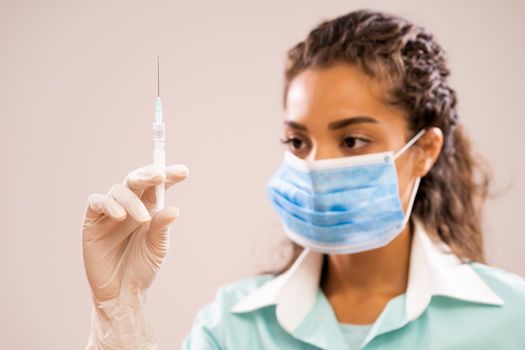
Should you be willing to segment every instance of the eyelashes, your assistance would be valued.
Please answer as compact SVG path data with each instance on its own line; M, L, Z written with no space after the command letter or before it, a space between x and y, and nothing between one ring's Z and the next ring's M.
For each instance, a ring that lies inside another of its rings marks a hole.
M341 147L352 150L358 149L366 146L371 143L371 140L367 138L359 136L352 136L346 135L341 138L340 145ZM294 150L298 150L301 148L302 144L306 142L301 139L297 137L288 137L284 138L280 138L280 142L285 145L289 145Z
M291 138L281 138L280 141L282 144L289 144L293 142L298 141L302 142L303 141L299 139L294 137L289 137Z

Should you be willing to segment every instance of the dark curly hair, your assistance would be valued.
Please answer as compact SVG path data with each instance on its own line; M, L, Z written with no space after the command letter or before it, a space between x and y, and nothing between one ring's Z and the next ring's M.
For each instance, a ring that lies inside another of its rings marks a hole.
M305 69L326 67L340 63L356 64L368 75L385 83L389 93L385 102L399 107L406 111L409 119L408 124L412 132L428 127L439 127L444 134L444 146L434 166L422 179L413 207L412 214L418 217L430 234L434 234L451 247L452 251L463 261L485 262L481 218L483 204L487 194L490 177L486 165L475 161L481 158L474 154L469 140L465 135L456 110L457 99L456 92L449 85L447 78L450 74L444 50L427 30L396 15L365 9L361 9L321 23L309 33L305 40L298 43L288 51L284 75L285 80L283 104L286 108L286 96L291 81ZM277 274L290 267L303 249L292 242L294 249L292 258Z

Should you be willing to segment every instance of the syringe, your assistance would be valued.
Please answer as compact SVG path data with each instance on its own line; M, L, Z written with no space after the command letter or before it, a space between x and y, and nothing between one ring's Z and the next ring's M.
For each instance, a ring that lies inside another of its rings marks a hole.
M163 118L162 105L160 95L160 70L159 57L157 57L157 95L155 109L155 118L153 124L153 139L154 143L153 158L153 164L163 170L166 166L165 145L165 125ZM156 186L156 211L164 208L165 200L165 189L164 182Z

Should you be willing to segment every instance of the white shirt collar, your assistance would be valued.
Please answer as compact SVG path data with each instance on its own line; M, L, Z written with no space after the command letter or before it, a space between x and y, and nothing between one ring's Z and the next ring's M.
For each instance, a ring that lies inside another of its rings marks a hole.
M503 305L503 301L478 275L468 263L461 263L458 257L450 252L450 248L442 242L436 243L431 240L419 220L413 218L414 226L414 234L412 242L408 282L406 293L405 313L409 321L415 320L426 308L430 302L432 295L442 295L466 301L497 305ZM305 249L291 267L282 274L274 278L238 301L232 308L232 312L248 312L269 305L276 305L276 316L282 327L291 333L301 322L306 316L314 304L319 287L323 254Z

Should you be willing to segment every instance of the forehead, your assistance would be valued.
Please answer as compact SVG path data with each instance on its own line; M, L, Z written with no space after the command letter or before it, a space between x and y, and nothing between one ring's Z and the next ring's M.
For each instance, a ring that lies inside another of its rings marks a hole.
M338 64L325 68L309 68L302 72L291 81L287 93L287 101L286 106L287 118L294 120L303 119L309 116L338 117L342 115L382 115L393 108L385 103L386 85L378 80L367 76L357 65Z

